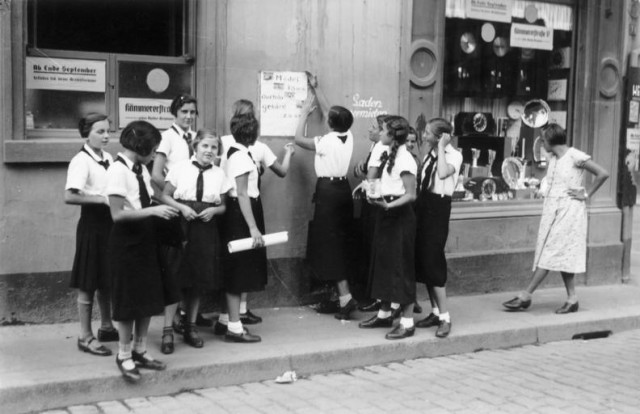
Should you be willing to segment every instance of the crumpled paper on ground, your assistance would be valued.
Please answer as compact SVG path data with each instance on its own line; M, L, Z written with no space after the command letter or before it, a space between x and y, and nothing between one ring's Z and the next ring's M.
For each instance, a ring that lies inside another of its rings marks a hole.
M275 381L277 383L283 384L292 383L296 381L297 380L297 376L295 372L296 371L287 371L283 373L283 375L277 377Z

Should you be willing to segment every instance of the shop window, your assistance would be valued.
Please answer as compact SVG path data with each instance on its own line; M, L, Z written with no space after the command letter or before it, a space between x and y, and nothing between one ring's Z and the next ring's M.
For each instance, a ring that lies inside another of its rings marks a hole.
M146 119L162 129L167 127L173 122L168 108L173 97L180 93L191 93L193 87L192 60L189 56L191 33L193 27L189 0L28 0L27 5L27 31L25 65L25 127L28 137L49 137L68 136L76 127L79 118L92 110L109 114L114 129L121 128L133 119Z
M574 8L565 0L561 4L539 1L499 0L488 2L469 0L447 0L445 31L445 60L443 113L454 125L457 146L463 155L462 176L453 199L460 201L477 201L488 202L535 198L546 171L547 160L540 139L540 129L527 126L521 120L524 104L540 98L549 104L549 119L568 129L571 119L572 71L574 40L573 32Z

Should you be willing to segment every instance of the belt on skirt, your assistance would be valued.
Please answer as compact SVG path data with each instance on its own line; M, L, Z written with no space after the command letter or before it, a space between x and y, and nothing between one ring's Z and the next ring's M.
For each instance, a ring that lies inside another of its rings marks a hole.
M347 180L347 177L345 176L341 176L339 177L318 177L318 179L323 180L336 181L340 181Z
M229 196L228 199L229 200L235 202L239 201L238 200L238 197ZM260 199L260 196L256 197L249 197L250 199L255 201Z
M403 196L391 195L386 195L388 196L383 196L382 198L386 203L391 202L396 200L402 197Z

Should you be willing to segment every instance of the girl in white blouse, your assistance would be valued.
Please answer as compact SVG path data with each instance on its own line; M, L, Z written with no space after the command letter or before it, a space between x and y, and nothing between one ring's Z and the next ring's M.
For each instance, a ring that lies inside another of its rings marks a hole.
M112 281L113 319L118 322L119 348L116 363L126 381L137 382L141 377L137 367L158 370L165 370L166 364L152 358L146 348L147 334L151 317L162 312L165 304L161 272L158 255L158 242L155 219L169 220L178 216L179 212L174 207L163 205L151 206L151 178L146 166L153 158L160 140L160 132L147 121L133 121L121 133L120 142L124 149L107 172L106 194L109 198L111 215L114 222L109 242L109 262ZM133 348L130 342L133 336Z
M112 355L111 351L99 342L118 341L118 334L111 321L111 309L109 293L110 287L107 265L107 244L112 225L108 200L104 193L107 169L113 162L111 155L104 150L109 141L109 121L106 115L91 113L79 121L79 133L86 141L80 152L73 157L69 165L64 197L66 204L81 205L81 214L76 233L76 250L71 274L70 287L78 289L77 301L81 332L77 342L78 350L100 356ZM98 331L98 340L94 337L91 326L91 320L94 292L100 309L101 325Z
M163 203L174 207L181 212L183 232L186 238L184 253L179 272L180 279L187 315L187 324L184 328L183 337L186 343L200 349L204 344L196 329L196 320L200 302L201 292L223 288L223 281L221 267L221 244L218 228L218 217L224 213L226 208L226 194L230 186L222 169L214 165L214 160L221 155L221 142L213 130L198 130L192 143L194 154L191 159L180 162L169 171L161 199ZM164 328L163 335L173 335L172 328Z
M405 144L409 131L409 124L403 117L391 116L384 120L380 138L382 143L389 146L388 156L384 157L381 166L381 199L368 199L371 203L377 205L374 235L371 255L372 259L371 273L372 287L371 291L372 297L379 299L382 303L377 315L359 324L361 328L393 327L391 302L399 303L402 308L401 322L384 336L390 340L406 338L414 334L413 310L416 292L414 265L416 220L412 204L416 197L416 177L417 167Z

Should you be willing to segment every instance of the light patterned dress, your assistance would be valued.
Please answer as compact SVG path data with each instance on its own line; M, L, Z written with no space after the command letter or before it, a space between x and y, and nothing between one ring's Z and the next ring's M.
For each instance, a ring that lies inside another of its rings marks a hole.
M545 198L536 247L533 271L538 267L544 269L572 273L582 273L586 271L587 215L586 202L570 198L567 193L570 189L582 188L583 184L585 162L590 160L590 156L574 148L570 148L560 159L552 155L549 164L547 174L547 187L543 194Z

